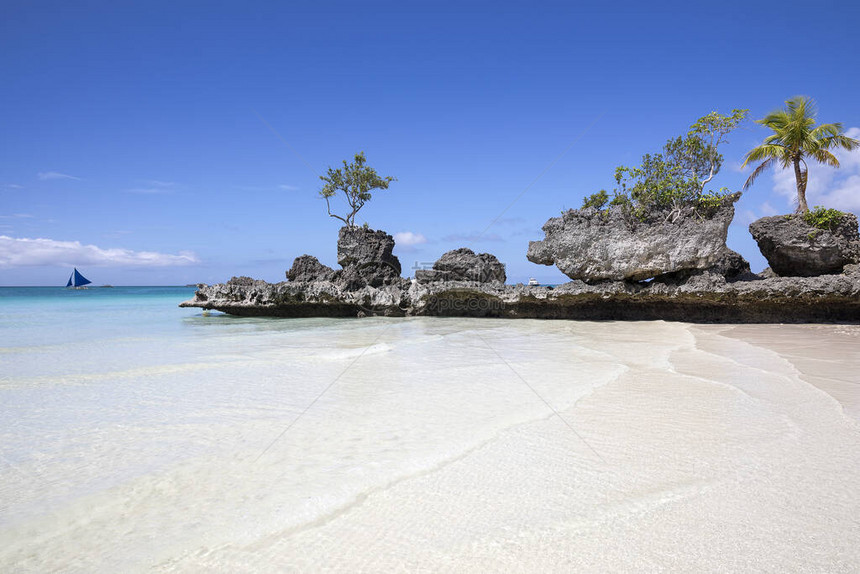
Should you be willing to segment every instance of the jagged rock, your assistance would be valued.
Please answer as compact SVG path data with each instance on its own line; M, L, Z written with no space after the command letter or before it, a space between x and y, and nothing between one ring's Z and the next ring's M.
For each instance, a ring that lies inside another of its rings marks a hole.
M707 269L716 264L723 252L728 228L734 214L734 203L741 197L739 192L726 197L720 206L707 214L693 206L685 206L678 212L652 213L643 221L636 220L625 206L612 206L602 212L593 208L566 211L562 217L552 218L542 227L546 235L544 240L530 242L527 257L531 262L547 265L554 264L570 278L593 282L607 280L626 280L639 281L683 270Z
M366 286L377 287L390 284L398 284L403 281L400 276L401 266L398 258L392 254L395 243L393 237L385 232L362 228L346 226L340 229L338 241L338 262L343 268L334 279L351 291Z
M829 274L841 273L845 265L860 262L860 235L858 235L858 220L854 214L846 214L832 231L819 229L809 225L798 215L764 217L750 224L749 230L774 272L781 276L793 276L808 277Z
M405 283L348 291L334 282L321 281L308 283L285 282L272 285L244 278L224 284L200 287L192 300L184 302L180 306L214 309L237 315L296 317L324 316L331 317L356 317L360 314L395 316L443 316L605 320L667 320L722 323L797 322L860 322L860 267L848 265L844 274L813 277L779 277L727 282L724 276L708 271L700 272L677 286L656 281L645 283L614 281L590 284L577 280L552 288L494 283L459 282Z
M606 280L589 283L577 279L554 288L504 284L504 269L495 257L462 249L444 254L432 271L453 280L407 282L399 277L400 263L392 254L394 239L382 231L343 228L338 246L339 261L345 268L334 272L309 255L298 258L288 274L292 281L272 284L247 277L235 277L222 285L199 285L194 297L179 306L218 310L235 315L292 317L443 316L609 320L672 320L694 322L817 322L830 321L860 323L860 264L845 264L843 274L814 277L762 277L748 272L748 264L737 254L723 246L707 257L708 267L691 272L679 268L672 279L666 275L648 283L625 280ZM730 221L734 197L717 210L717 216ZM486 270L483 281L472 281L475 267ZM659 227L663 223L650 221L641 235L649 236L648 228ZM677 222L664 225L692 226L690 222ZM585 219L595 214L582 210ZM610 212L607 225L613 226ZM579 212L569 217L580 218Z
M309 255L303 255L296 258L293 263L291 269L286 272L286 277L289 281L294 282L329 281L334 278L335 270L319 262L316 257Z
M486 253L476 254L469 248L460 248L444 253L440 259L435 262L431 270L417 270L415 274L416 281L423 283L446 281L465 281L481 283L495 283L504 284L506 280L505 266L493 255Z
M403 285L388 285L377 288L365 287L350 291L334 281L284 282L274 284L243 277L230 279L227 283L200 287L191 301L184 302L180 306L213 309L240 316L323 317L355 317L361 311L368 315L386 315L403 316L402 308L404 293Z
M227 282L228 285L243 286L252 286L257 283L266 283L261 280L257 280L247 276L235 276L230 279Z
M751 278L751 270L749 262L738 253L726 247L723 248L714 264L706 270L686 270L665 274L655 278L656 282L672 285L679 285L689 281L694 277L707 273L727 279L736 279L742 277L747 277Z
M707 270L720 275L728 279L732 279L741 275L751 273L750 264L743 256L727 247L725 247L718 257L717 261Z

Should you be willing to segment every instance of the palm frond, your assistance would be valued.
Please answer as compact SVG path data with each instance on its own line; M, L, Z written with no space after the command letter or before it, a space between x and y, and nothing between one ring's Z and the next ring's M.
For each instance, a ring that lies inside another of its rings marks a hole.
M843 127L841 123L831 123L827 124L821 124L810 132L810 136L815 139L819 140L839 135L843 132Z
M783 131L790 122L791 120L790 116L783 110L779 110L771 113L756 122L777 132Z
M771 157L765 161L758 166L750 175L746 181L743 187L744 190L748 189L758 177L760 175L765 171L771 167L778 159L774 157Z
M815 101L807 96L799 95L793 97L786 101L786 109L789 115L794 119L804 119L809 118L814 119L817 114L817 107Z
M768 159L782 160L789 155L787 150L784 146L773 144L763 143L748 152L741 167L745 167L748 163Z
M767 144L784 145L782 141L779 133L775 133L768 136L763 140L763 144Z
M823 149L842 148L848 151L851 151L860 147L860 140L854 139L843 134L839 134L830 138L826 138L827 145L822 145Z
M827 165L838 168L840 164L836 156L826 149L820 149L811 155L816 161L822 164Z

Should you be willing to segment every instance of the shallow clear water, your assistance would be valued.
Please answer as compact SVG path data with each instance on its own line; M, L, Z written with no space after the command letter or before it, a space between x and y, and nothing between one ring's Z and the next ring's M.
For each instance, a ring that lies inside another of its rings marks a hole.
M247 319L176 308L193 288L125 288L80 290L0 288L0 569L4 571L150 571L390 570L561 571L581 570L786 571L857 571L860 565L860 429L857 396L860 330L850 326L698 326L664 322L612 323L454 319Z

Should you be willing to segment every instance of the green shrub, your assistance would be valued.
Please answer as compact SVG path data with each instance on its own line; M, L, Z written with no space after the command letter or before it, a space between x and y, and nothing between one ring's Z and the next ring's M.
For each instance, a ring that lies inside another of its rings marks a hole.
M583 199L582 209L593 207L599 210L603 209L609 200L608 194L605 190L601 190Z
M727 194L726 192L722 194L713 192L708 192L707 194L703 194L696 199L699 206L708 209L715 209L720 207Z
M625 206L631 204L631 200L628 195L622 194L616 194L610 202L610 206Z
M704 192L705 188L719 172L724 158L718 151L718 147L726 141L725 137L743 121L749 111L735 108L728 116L713 112L700 118L690 128L686 135L668 139L660 153L643 155L641 164L632 167L618 166L615 171L616 184L610 206L622 206L624 212L642 221L655 217L661 212L668 213L668 218L674 221L685 207L692 207L699 217L711 217L722 205L726 193ZM602 191L585 199L583 207L604 206L606 194Z
M846 214L836 209L830 208L825 208L822 206L816 206L815 208L802 215L804 222L813 227L823 230L832 231L841 221Z

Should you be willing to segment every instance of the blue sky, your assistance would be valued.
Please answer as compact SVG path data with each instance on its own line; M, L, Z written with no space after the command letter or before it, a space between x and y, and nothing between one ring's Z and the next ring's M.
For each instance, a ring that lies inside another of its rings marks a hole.
M398 235L397 252L407 277L416 263L432 262L445 251L462 246L495 254L507 265L509 281L565 281L556 269L527 262L528 240L543 239L542 224L600 188L612 189L615 165L634 164L709 111L745 107L758 119L798 93L817 99L820 122L840 121L860 137L860 114L856 32L860 9L855 2L763 3L519 2L67 2L5 1L0 26L0 285L63 285L74 264L97 284L178 284L223 281L238 274L279 282L295 257L307 252L336 267L337 221L326 216L318 175L362 150L379 173L399 178L364 208L356 220ZM739 203L728 241L759 270L766 265L746 229L752 218L791 211L792 180L777 172L763 176ZM809 201L860 213L860 156L843 154L843 170L812 170ZM744 154L768 133L750 121L722 148L726 161L713 186L740 189L747 175L738 169Z

